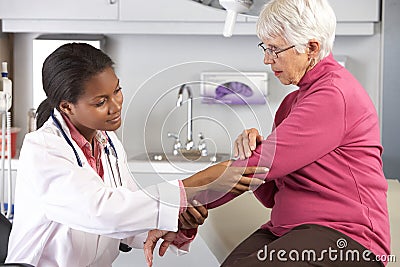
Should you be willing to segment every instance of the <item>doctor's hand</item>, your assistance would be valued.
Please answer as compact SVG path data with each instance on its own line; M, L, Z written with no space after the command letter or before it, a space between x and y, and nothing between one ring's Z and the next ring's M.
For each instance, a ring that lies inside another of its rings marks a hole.
M257 129L253 128L245 130L237 137L237 138L234 143L234 156L237 157L242 160L248 158L252 155L252 151L255 150L257 144L261 142L263 138L259 133Z
M225 161L211 166L183 180L182 180L189 200L191 199L197 194L202 191L211 190L225 193L232 192L236 194L240 194L249 190L253 190L265 182L262 179L247 177L249 175L260 173L266 173L270 170L265 167L230 167L231 161Z
M149 230L148 235L143 247L146 261L147 262L147 266L151 267L153 263L153 255L154 249L159 239L163 238L163 241L160 246L159 251L159 255L162 256L164 255L170 245L174 240L177 235L177 233L175 232L163 230L153 229L155 230Z
M200 225L202 225L208 216L208 210L196 200L192 200L193 206L189 204L185 212L181 213L179 217L180 227L182 229L194 229L198 227Z

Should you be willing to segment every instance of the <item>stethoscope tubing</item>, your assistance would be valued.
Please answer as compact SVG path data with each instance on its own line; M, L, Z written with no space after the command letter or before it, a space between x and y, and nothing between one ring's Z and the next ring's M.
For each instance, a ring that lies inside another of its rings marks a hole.
M84 167L78 153L75 148L72 142L63 129L61 124L59 120L55 117L53 110L51 114L52 119L56 126L60 131L63 137L72 149L75 155L77 162L80 167ZM118 164L118 157L116 149L111 139L107 133L108 132L105 132L108 142L109 145L113 151L116 159L116 169L118 176L120 186L122 186L122 181ZM111 163L110 156L110 152L107 146L105 146L104 149L107 156L108 165L109 165L114 181L115 186L117 187L117 182L116 184L114 172Z
M60 121L55 117L54 112L52 112L51 115L52 118L54 123L56 124L56 126L60 131L64 138L68 144L73 150L74 154L75 154L78 165L81 167L83 166L82 162L76 150L68 136L66 134L61 125Z

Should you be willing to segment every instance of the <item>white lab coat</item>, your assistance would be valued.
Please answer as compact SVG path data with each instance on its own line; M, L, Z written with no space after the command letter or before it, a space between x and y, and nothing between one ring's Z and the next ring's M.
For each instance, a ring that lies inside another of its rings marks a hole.
M55 266L66 267L94 266L109 267L118 255L120 239L124 239L135 247L142 247L148 230L156 228L173 231L177 231L180 196L178 181L164 183L139 190L132 178L126 160L126 154L121 143L113 132L108 133L117 150L123 187L116 188L103 151L101 158L104 169L104 182L88 163L82 151L71 138L70 133L61 115L56 111L54 112L79 155L84 167L79 167L74 153L50 118L43 127L25 136L20 155L16 182L15 205L15 214L12 231L10 236L7 262L24 262L39 267L51 267ZM111 154L111 162L115 167L115 160Z

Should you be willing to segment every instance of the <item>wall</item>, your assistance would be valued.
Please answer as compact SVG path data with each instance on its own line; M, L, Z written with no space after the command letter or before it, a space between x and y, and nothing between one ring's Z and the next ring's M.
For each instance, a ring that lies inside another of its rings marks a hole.
M0 62L7 61L11 60L10 59L10 57L9 34L3 33L0 30Z
M126 117L123 130L125 146L130 155L144 151L144 142L150 151L159 151L161 147L161 140L165 140L167 131L178 131L186 121L186 107L176 109L175 104L177 93L176 85L188 81L198 80L201 71L219 71L230 70L226 65L242 71L264 71L270 69L263 65L263 58L256 46L258 42L257 37L243 37L235 36L229 39L221 37L206 36L127 36L114 35L108 37L106 49L116 61L117 72L121 79L125 98L125 105ZM267 134L272 126L272 117L277 107L284 96L294 88L283 87L271 73L269 80L269 107L265 105L261 106L254 105L250 108L233 106L231 111L227 106L201 104L198 98L194 103L194 116L208 116L220 122L225 129L215 123L200 120L194 122L194 132L203 131L205 136L213 139L219 151L230 152L230 145L243 128L254 127L263 129L263 134ZM334 53L348 56L347 66L364 86L377 106L379 102L380 74L380 34L370 37L337 37ZM195 96L199 96L199 87L193 86ZM169 152L173 140L168 140L166 148ZM194 63L197 61L209 61L214 63ZM175 64L185 64L180 66ZM168 116L164 115L170 112Z
M125 98L124 111L125 118L124 125L119 133L122 137L129 156L143 152L145 146L150 151L158 151L162 149L162 141L167 152L172 148L172 140L166 140L167 131L176 132L182 130L181 138L185 138L186 106L176 109L177 85L186 82L199 80L201 71L264 71L270 69L262 64L263 57L257 47L258 39L254 36L236 36L229 38L218 36L123 35L107 35L105 50L116 63L116 71L120 78ZM261 128L264 135L268 133L272 124L272 117L279 103L286 94L294 88L281 86L271 73L269 81L268 105L246 107L211 105L201 104L198 98L194 101L194 116L208 117L208 119L197 118L194 123L194 134L197 142L197 132L201 131L210 139L209 146L211 150L216 148L220 152L231 152L230 145L243 128L254 127ZM334 55L347 55L347 68L360 80L378 108L380 101L380 31L373 36L359 37L336 37ZM22 33L14 35L14 79L15 105L18 109L14 110L15 126L23 128L18 141L19 146L26 130L26 115L32 104L32 40L39 35ZM192 85L195 97L199 96L199 85Z
M396 178L400 179L400 156L399 152L400 148L400 142L398 141L400 134L399 120L398 116L399 112L399 107L398 102L400 98L399 82L400 56L399 52L400 34L398 26L400 23L400 1L396 0L386 0L384 3L384 20L383 22L385 26L383 36L384 34L383 75L383 95L382 118L382 139L384 147L383 159L385 175L391 178Z

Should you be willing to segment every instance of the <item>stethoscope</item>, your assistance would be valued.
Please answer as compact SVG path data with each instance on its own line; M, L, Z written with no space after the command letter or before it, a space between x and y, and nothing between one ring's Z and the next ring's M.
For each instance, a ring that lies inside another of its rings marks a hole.
M116 149L111 139L107 133L108 132L105 132L108 141L109 147L105 145L104 149L107 156L107 162L111 171L111 172L115 186L118 187L115 177L114 170L113 170L110 158L110 152L115 158L115 163L116 169L115 167L118 177L119 185L122 186L122 181L120 173L120 171L118 163L118 157ZM55 116L53 111L52 110L51 116L56 126L60 131L63 137L68 144L72 149L75 155L78 164L81 168L83 166L82 162L72 142L63 129L60 122ZM108 148L110 147L111 149Z

